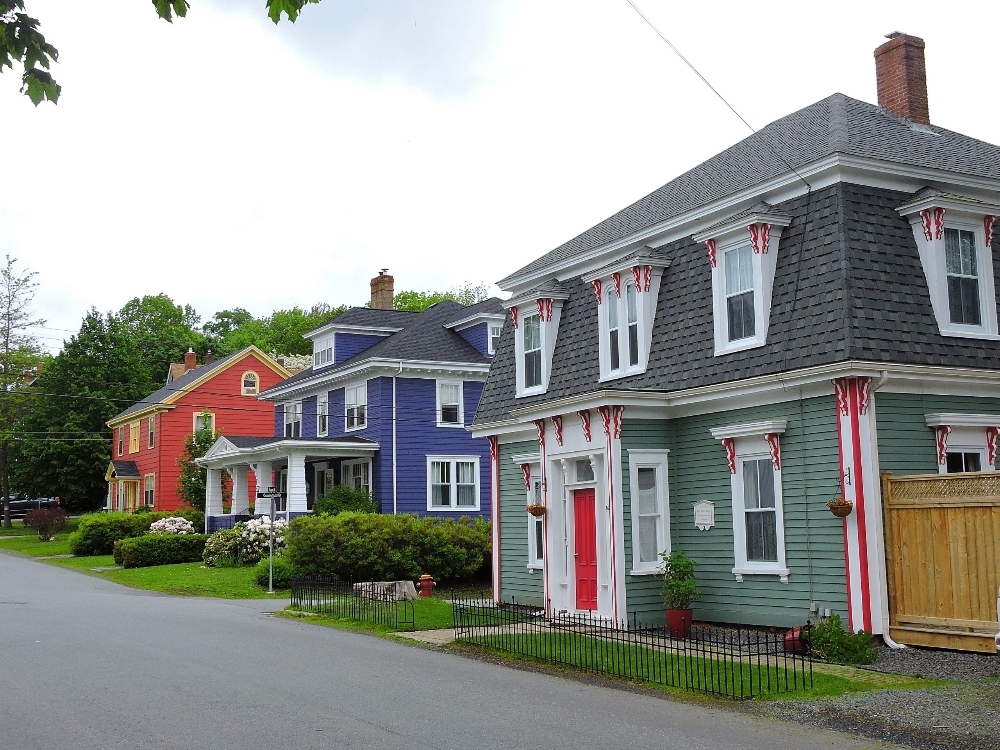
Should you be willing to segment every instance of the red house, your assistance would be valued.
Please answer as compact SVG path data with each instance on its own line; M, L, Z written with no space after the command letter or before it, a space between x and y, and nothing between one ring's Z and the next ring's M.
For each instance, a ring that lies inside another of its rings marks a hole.
M291 375L282 365L253 345L217 361L210 358L199 367L196 354L190 350L185 354L184 364L171 364L166 385L106 422L112 431L112 459L107 472L108 490L107 509L131 512L144 505L160 510L176 510L185 504L178 495L179 461L183 454L185 438L203 423L230 436L269 434L274 428L274 404L257 399L257 394L272 387Z

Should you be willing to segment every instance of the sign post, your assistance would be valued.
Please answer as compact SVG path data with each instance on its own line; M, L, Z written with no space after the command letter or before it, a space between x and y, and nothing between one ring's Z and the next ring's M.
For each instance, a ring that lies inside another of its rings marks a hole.
M269 487L265 491L257 493L257 499L270 499L269 556L269 577L268 594L274 594L273 583L273 564L274 542L275 506L275 500L281 498L281 494L275 487Z

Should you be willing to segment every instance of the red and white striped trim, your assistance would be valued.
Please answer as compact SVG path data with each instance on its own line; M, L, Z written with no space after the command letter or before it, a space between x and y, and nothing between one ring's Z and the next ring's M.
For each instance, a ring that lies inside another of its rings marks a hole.
M780 436L776 433L768 433L764 436L767 443L768 443L770 455L774 468L779 471L781 470L780 449Z
M985 244L987 249L992 248L994 226L996 217L992 215L986 215L984 218L984 222Z
M715 239L708 239L703 242L706 246L711 264L714 269L717 265L717 249Z
M540 322L547 322L551 321L553 309L553 299L549 298L540 298L536 300L536 305L539 315Z
M924 209L919 212L921 219L923 232L926 240L939 239L941 238L944 226L943 221L946 210L939 207L938 208Z
M611 276L616 293L618 297L621 297L621 277L619 273L615 271Z
M722 443L726 451L727 461L731 474L736 474L736 463L735 442L734 438L729 437L722 440Z
M525 487L526 490L530 490L530 483L531 477L530 464L524 463L520 465L523 476Z
M542 517L543 531L543 599L545 611L547 615L551 614L551 600L548 567L548 561L549 555L547 546L548 534L549 514L547 513ZM544 419L533 420L538 434L541 472L542 505L547 507L547 460L546 455L545 432L546 427Z
M491 467L491 524L493 557L492 588L493 601L499 603L501 597L500 562L500 549L499 478L499 441L498 436L487 436L489 447Z
M518 311L516 307L511 307L510 310L512 322L514 329L518 329Z
M940 465L945 465L947 462L948 437L952 429L950 425L939 425L936 429L937 458Z
M996 462L998 445L998 436L1000 436L1000 428L996 427L990 427L986 429L988 460L989 466L995 466Z
M607 461L607 474L606 472L610 542L610 557L612 616L615 622L619 622L619 593L617 583L617 541L616 518L615 467L615 440L620 439L622 418L624 407L620 406L601 406L598 411L601 415L606 439Z
M643 291L642 276L642 267L637 265L631 267L630 271L631 270L637 291Z
M591 424L591 415L590 410L581 410L577 412L580 419L583 432L585 439L588 443L592 441Z
M594 279L591 283L594 289L595 294L598 306L602 304L602 284L600 279Z
M558 445L563 446L563 419L561 415L556 415L551 418L553 424L555 437Z

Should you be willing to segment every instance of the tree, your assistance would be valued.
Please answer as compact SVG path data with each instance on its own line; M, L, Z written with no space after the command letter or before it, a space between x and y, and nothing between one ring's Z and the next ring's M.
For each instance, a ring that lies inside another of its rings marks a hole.
M279 310L264 318L258 319L240 308L218 312L202 329L208 336L207 341L221 354L229 354L253 344L265 352L274 352L278 354L312 354L311 342L303 338L303 334L324 324L344 311L344 306L334 307L320 301L307 310L296 307L286 310Z
M213 431L210 426L205 426L205 422L211 420L204 420L201 427L185 437L183 455L178 461L181 471L178 480L178 495L194 509L205 511L206 503L207 469L200 466L194 461L198 458L204 456L222 433L218 431ZM223 502L231 500L231 490L224 481L223 488Z
M136 341L123 323L110 313L103 315L92 308L83 320L80 330L65 343L63 349L44 369L33 387L32 409L25 419L14 452L11 478L18 490L37 496L58 495L69 512L94 511L103 505L107 490L104 475L111 457L111 443L106 421L149 394L150 385Z
M213 341L221 341L245 324L255 320L253 315L245 309L237 307L231 310L225 310L217 312L210 321L206 322L202 327L202 332Z
M23 381L25 372L41 358L41 351L36 337L27 329L45 324L43 319L33 319L31 308L37 286L34 278L38 273L16 269L17 260L7 254L5 266L0 270L0 494L3 504L3 527L11 528L9 503L10 491L10 464L11 448L16 432L24 418L29 405L29 390Z
M469 282L465 282L449 291L445 292L430 292L402 291L394 296L394 306L396 310L420 312L439 302L446 300L451 300L466 306L480 302L489 297L489 285L482 283L475 285Z
M203 355L208 347L208 339L197 329L201 318L190 305L180 305L164 294L135 298L125 304L116 316L134 340L140 353L139 361L146 374L148 393L162 385L171 362L182 361L184 353L190 346Z
M0 73L5 66L13 69L13 60L21 63L23 70L21 92L28 96L35 106L47 99L56 104L62 88L57 84L48 70L52 62L58 62L58 52L55 47L48 43L38 29L40 21L25 14L24 0L0 0ZM293 24L305 6L321 0L266 0L267 16L276 24L281 20L283 13ZM185 17L190 6L187 0L151 0L155 10L160 18L172 23L174 17Z

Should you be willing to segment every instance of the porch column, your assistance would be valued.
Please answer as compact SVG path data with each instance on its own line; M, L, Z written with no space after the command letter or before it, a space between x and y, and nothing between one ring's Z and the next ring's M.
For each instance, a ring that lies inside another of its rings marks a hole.
M232 489L232 499L231 514L246 514L249 509L250 499L248 495L248 478L247 473L250 467L247 465L236 465L231 471L232 480L233 484Z
M288 458L288 468L287 507L290 512L307 512L307 487L305 473L305 454L291 453Z
M257 488L258 492L266 491L273 486L273 475L272 464L269 462L259 462L254 467ZM255 515L259 516L264 515L269 515L271 511L271 498L255 498Z
M205 517L220 515L223 513L222 498L222 469L217 469L209 468L207 471Z

